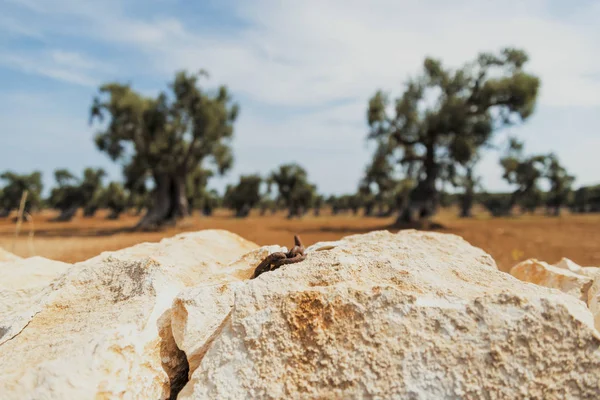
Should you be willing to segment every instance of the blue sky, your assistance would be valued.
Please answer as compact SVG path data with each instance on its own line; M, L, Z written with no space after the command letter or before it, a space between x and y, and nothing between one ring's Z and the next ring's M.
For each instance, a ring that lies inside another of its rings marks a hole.
M281 163L295 161L303 164L323 193L340 193L353 191L373 149L366 144L365 110L368 99L378 87L399 95L405 78L418 72L424 56L436 56L455 67L484 50L493 51L508 45L523 47L531 57L530 70L542 78L542 87L536 114L524 126L510 130L525 140L527 152L556 152L569 170L577 176L577 185L599 182L600 114L600 6L599 1L583 0L574 1L512 0L485 2L477 0L434 1L350 0L256 1L112 0L0 0L0 170L10 169L22 172L43 170L47 187L53 183L52 170L65 167L80 173L85 166L103 166L114 180L120 178L120 168L93 147L93 128L88 125L89 106L98 85L107 81L131 82L135 88L151 95L164 88L177 69L208 69L212 84L227 83L241 107L234 140L235 167L226 178L212 181L211 186L221 188L242 173L266 173ZM488 154L478 169L488 190L504 190L497 153Z

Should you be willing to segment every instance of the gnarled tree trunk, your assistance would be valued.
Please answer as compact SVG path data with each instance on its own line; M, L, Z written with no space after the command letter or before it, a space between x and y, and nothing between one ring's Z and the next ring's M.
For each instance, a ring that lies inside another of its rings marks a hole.
M185 194L185 174L171 174L162 173L155 174L154 178L156 186L152 196L152 205L144 216L135 227L141 229L150 229L169 224L173 224L178 220L188 215L188 202Z

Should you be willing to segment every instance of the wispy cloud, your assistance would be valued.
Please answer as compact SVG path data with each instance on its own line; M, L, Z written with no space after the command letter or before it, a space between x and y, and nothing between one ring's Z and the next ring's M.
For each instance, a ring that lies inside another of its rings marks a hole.
M377 87L398 87L407 76L416 72L424 55L436 56L455 66L484 50L495 50L507 45L519 45L531 54L531 70L540 75L544 83L540 102L551 105L600 105L600 82L589 77L600 72L600 44L594 39L600 36L600 28L582 22L590 20L591 14L600 20L600 7L591 3L562 21L548 15L550 3L546 1L523 2L511 0L500 3L463 0L449 3L441 0L417 2L378 0L368 2L335 0L324 2L314 0L282 3L274 0L240 1L232 2L233 12L249 23L243 29L224 33L201 32L175 16L136 18L125 14L119 2L105 2L65 0L11 0L39 13L65 15L79 20L83 35L121 46L129 46L147 60L157 73L171 73L174 69L208 67L218 79L228 82L235 89L256 100L272 104L293 106L327 102L347 97L365 98Z
M21 70L27 73L37 74L68 83L86 86L95 87L101 82L97 74L108 71L111 68L100 62L95 61L79 53L61 50L43 50L38 52L8 53L0 54L0 65L3 65Z
M286 2L271 0L226 0L223 6L244 24L224 30L207 29L186 14L190 3L182 1L134 0L126 2L114 0L0 0L28 18L19 20L22 26L36 26L35 30L22 29L0 18L0 27L14 35L32 36L38 32L55 39L52 50L46 45L26 51L0 47L0 61L2 65L73 84L94 87L103 79L131 79L134 85L141 79L160 90L176 69L209 69L213 82L226 83L242 102L242 113L237 129L238 173L256 166L262 170L292 157L288 150L295 137L303 142L303 150L294 152L312 171L327 170L328 174L319 178L330 191L353 190L368 154L364 147L366 100L378 87L399 94L406 78L419 72L424 55L438 57L451 66L457 66L482 51L493 51L508 45L523 47L531 57L530 70L542 77L540 111L551 107L563 110L585 107L600 107L600 35L600 2L563 3L547 0L488 2L476 0L373 1L345 0ZM591 156L592 152L585 143L575 144L565 157ZM527 128L528 134L542 136L549 126L534 119ZM547 146L562 146L557 142L533 143L532 152ZM585 166L573 158L565 160L581 169ZM318 161L310 161L314 154L321 155ZM544 113L544 118L553 118L552 113ZM590 176L584 171L574 171L583 176ZM102 47L102 57L94 51ZM576 156L575 147L583 152Z

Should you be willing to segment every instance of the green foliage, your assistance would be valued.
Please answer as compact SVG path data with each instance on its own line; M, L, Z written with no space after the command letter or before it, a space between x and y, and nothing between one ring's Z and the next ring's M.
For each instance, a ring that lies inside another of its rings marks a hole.
M523 210L532 212L541 205L542 199L539 183L544 174L546 158L544 155L525 156L523 153L523 144L512 137L505 155L499 162L503 168L503 178L510 184L516 186L516 190L513 193L510 206L520 205Z
M510 215L512 208L512 202L513 196L509 193L483 193L479 196L480 200L479 199L480 203L489 211L492 216L497 217L507 216Z
M154 181L155 187L151 209L140 223L140 227L155 226L189 214L187 192L199 192L198 187L189 188L188 174L209 170L223 175L231 166L233 159L229 145L233 134L233 124L238 114L238 106L232 103L226 86L219 87L215 92L207 91L199 85L200 74L188 74L180 71L169 86L169 91L160 93L156 98L144 96L125 84L113 83L103 85L91 108L91 120L109 120L96 135L97 147L108 154L112 159L123 163L128 186L151 177Z
M301 216L312 206L316 193L316 186L308 183L307 173L302 167L296 164L287 164L281 166L275 171L273 171L267 180L269 187L269 191L272 184L277 185L278 191L278 201L289 210L288 218L297 217Z
M121 183L117 182L110 182L108 186L102 190L103 191L99 197L99 202L102 207L110 210L111 212L108 216L109 219L118 219L121 213L125 211L129 202L129 197L125 189Z
M35 171L30 174L18 174L10 171L6 171L0 175L0 179L3 183L3 187L0 194L0 215L7 216L10 212L19 208L21 199L24 191L28 191L27 200L23 209L27 212L39 209L42 203L41 194L43 188L42 181L42 176L41 172Z
M260 200L259 201L258 206L260 210L260 215L262 216L266 215L266 214L268 210L270 211L272 215L276 213L278 209L278 206L276 201L268 196L262 196Z
M224 196L224 205L229 208L235 211L236 217L245 217L249 215L250 210L256 206L261 199L260 192L260 186L262 182L262 178L257 175L243 175L239 177L239 182L236 186L228 185Z
M539 187L539 182L545 179L550 184L550 189L546 197L546 206L555 215L559 215L561 207L567 204L574 179L560 163L556 155L552 154L546 155L537 155L525 156L523 152L523 144L512 137L505 156L499 161L504 170L503 177L508 183L517 186L512 195L511 206L518 205L525 211L532 212L544 203L544 195Z
M325 203L325 199L323 195L321 195L317 194L314 198L313 204L314 214L315 216L319 216L322 208Z
M202 206L202 214L208 216L212 215L213 211L223 205L223 200L217 191L213 189L204 192Z
M101 205L101 201L100 197L102 192L102 181L106 174L103 169L85 168L80 190L83 192L84 202L83 204L84 208L84 216L90 217L94 215L97 210Z
M565 206L568 202L571 192L571 188L575 178L567 173L566 169L561 165L556 155L554 154L550 154L547 159L547 165L546 176L550 183L550 189L547 196L546 206L553 211L554 215L559 215L562 206Z
M408 167L407 179L416 177L417 181L411 194L409 208L419 207L421 216L432 215L439 203L437 184L439 180L452 179L458 165L466 165L474 160L479 148L489 143L493 133L502 127L516 123L529 117L534 110L540 79L522 70L528 59L524 52L516 49L506 49L497 54L483 53L475 60L456 70L445 69L440 61L428 58L424 61L423 72L419 77L409 80L401 97L391 104L388 94L379 91L370 99L367 114L367 120L370 127L369 138L385 144L388 149L387 154L394 160ZM392 115L387 114L390 106L394 106Z
M102 180L106 173L102 169L86 168L81 179L74 176L70 171L63 169L57 169L54 174L57 185L51 192L48 203L51 207L61 211L61 216L57 219L62 220L69 220L74 214L77 208L82 207L87 208L87 216L93 215L93 211L100 207L100 196L102 189Z
M581 187L575 191L573 196L573 200L570 206L572 211L579 213L596 212L600 212L600 185L593 186L585 186Z
M200 210L204 213L207 208L211 214L213 207L209 204L213 195L207 188L207 184L209 179L214 176L214 172L207 169L197 168L187 175L186 180L186 195L191 215L192 210Z
M394 197L396 195L399 183L397 178L395 178L395 171L393 163L390 156L392 150L384 141L379 141L371 163L367 166L363 177L359 184L358 196L359 200L364 206L366 215L371 215L375 207L378 207L380 215L388 214L388 212L383 212L384 208L392 207L396 200Z

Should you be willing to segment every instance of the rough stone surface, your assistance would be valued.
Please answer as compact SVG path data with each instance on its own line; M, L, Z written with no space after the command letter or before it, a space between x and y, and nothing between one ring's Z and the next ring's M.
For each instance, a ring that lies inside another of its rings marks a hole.
M192 378L179 395L179 399L321 398L496 399L519 398L544 399L565 398L596 399L600 390L600 338L593 326L592 316L583 303L558 291L522 282L498 270L490 256L456 236L404 231L396 235L380 232L348 237L318 252L315 245L305 261L269 272L236 288L231 312L221 325Z
M567 258L564 257L558 262L553 265L558 268L568 270L572 272L577 274L584 275L582 266Z
M190 374L194 372L223 321L229 313L233 304L235 290L245 284L239 277L244 277L248 278L253 275L254 269L265 257L274 252L287 252L286 247L272 246L265 246L248 253L227 267L228 275L221 275L222 283L204 284L182 291L173 302L172 313L172 332L178 347L185 352L189 365Z
M529 259L514 266L510 271L511 275L523 281L550 288L556 288L587 303L588 291L591 286L593 279L583 274L582 268L571 261L567 262L561 260L560 266L552 266L545 262L534 259Z
M590 288L588 292L588 296L587 303L590 310L594 318L594 323L597 330L600 331L600 279L596 278Z
M18 256L5 250L2 248L0 248L0 262L10 261L14 261L19 260L22 258Z
M0 391L2 399L165 399L187 380L187 364L184 354L178 349L172 336L170 307L176 295L187 287L219 278L229 264L258 246L226 231L202 231L195 233L179 235L156 244L144 244L116 252L106 253L82 263L74 264L67 272L51 283L53 295L14 337L0 345ZM0 315L0 327L11 329L11 322Z
M586 276L592 278L597 278L600 274L600 268L596 267L588 266L582 266L567 258L563 258L558 262L554 266L559 268L566 269L577 274Z
M11 339L26 326L34 315L42 309L44 305L51 297L55 289L50 283L69 269L72 265L39 257L33 257L26 259L18 259L0 263L0 345L6 341Z

